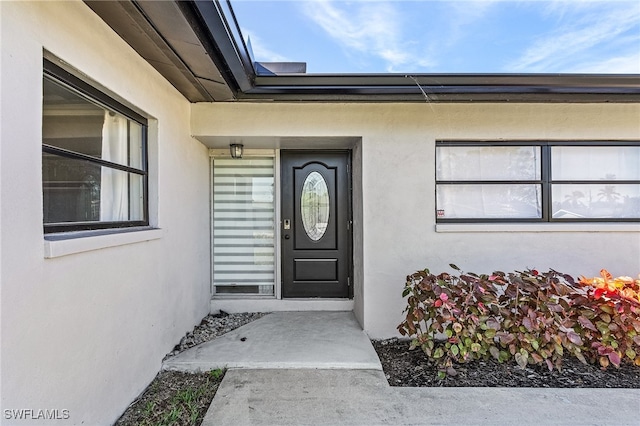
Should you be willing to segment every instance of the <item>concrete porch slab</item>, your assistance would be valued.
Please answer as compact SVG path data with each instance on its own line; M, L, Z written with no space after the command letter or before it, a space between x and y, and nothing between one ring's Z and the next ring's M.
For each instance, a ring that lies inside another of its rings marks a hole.
M331 369L363 369L382 370L381 365L368 337L362 330L352 312L275 312L213 340L190 349L164 362L163 369L198 372L219 368L279 369L284 368Z
M202 426L226 425L492 425L637 425L640 417L640 389L549 389L527 388L400 388L388 386L383 371L374 370L244 370L228 370L203 421Z

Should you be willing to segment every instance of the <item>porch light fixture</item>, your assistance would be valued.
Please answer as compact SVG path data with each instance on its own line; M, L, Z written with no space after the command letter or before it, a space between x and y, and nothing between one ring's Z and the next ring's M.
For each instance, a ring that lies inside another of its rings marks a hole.
M233 143L231 144L230 145L230 153L232 158L237 159L241 159L243 155L243 144L239 144Z

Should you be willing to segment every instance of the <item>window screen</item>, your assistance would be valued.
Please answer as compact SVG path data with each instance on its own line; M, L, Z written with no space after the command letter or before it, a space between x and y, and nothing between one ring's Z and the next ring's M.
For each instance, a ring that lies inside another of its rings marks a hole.
M274 241L275 206L274 199L274 157L246 157L241 159L214 158L213 163L213 285L215 295L243 294L248 295L274 295L275 252Z

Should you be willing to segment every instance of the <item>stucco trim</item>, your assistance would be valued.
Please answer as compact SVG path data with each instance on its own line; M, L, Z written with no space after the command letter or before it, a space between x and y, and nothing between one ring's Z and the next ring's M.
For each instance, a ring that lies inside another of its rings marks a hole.
M118 232L108 232L110 233L88 231L62 234L50 234L45 237L44 246L44 258L55 258L73 254L113 247L160 239L164 235L164 230L155 228L146 228L129 229Z
M435 225L435 231L441 233L459 233L482 232L564 232L640 232L640 223L565 223L523 224L490 224L484 223L482 224L439 224Z

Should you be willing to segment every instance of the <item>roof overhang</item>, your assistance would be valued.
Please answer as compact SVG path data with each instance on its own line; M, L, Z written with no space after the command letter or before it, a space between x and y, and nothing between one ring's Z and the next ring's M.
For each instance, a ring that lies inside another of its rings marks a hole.
M90 7L144 58L153 66L191 102L216 101L311 101L424 102L563 102L575 103L614 102L619 103L640 102L640 75L601 74L364 74L275 74L271 72L257 72L242 37L230 3L224 0L189 1L148 1L124 0L116 2L96 0L84 0Z

